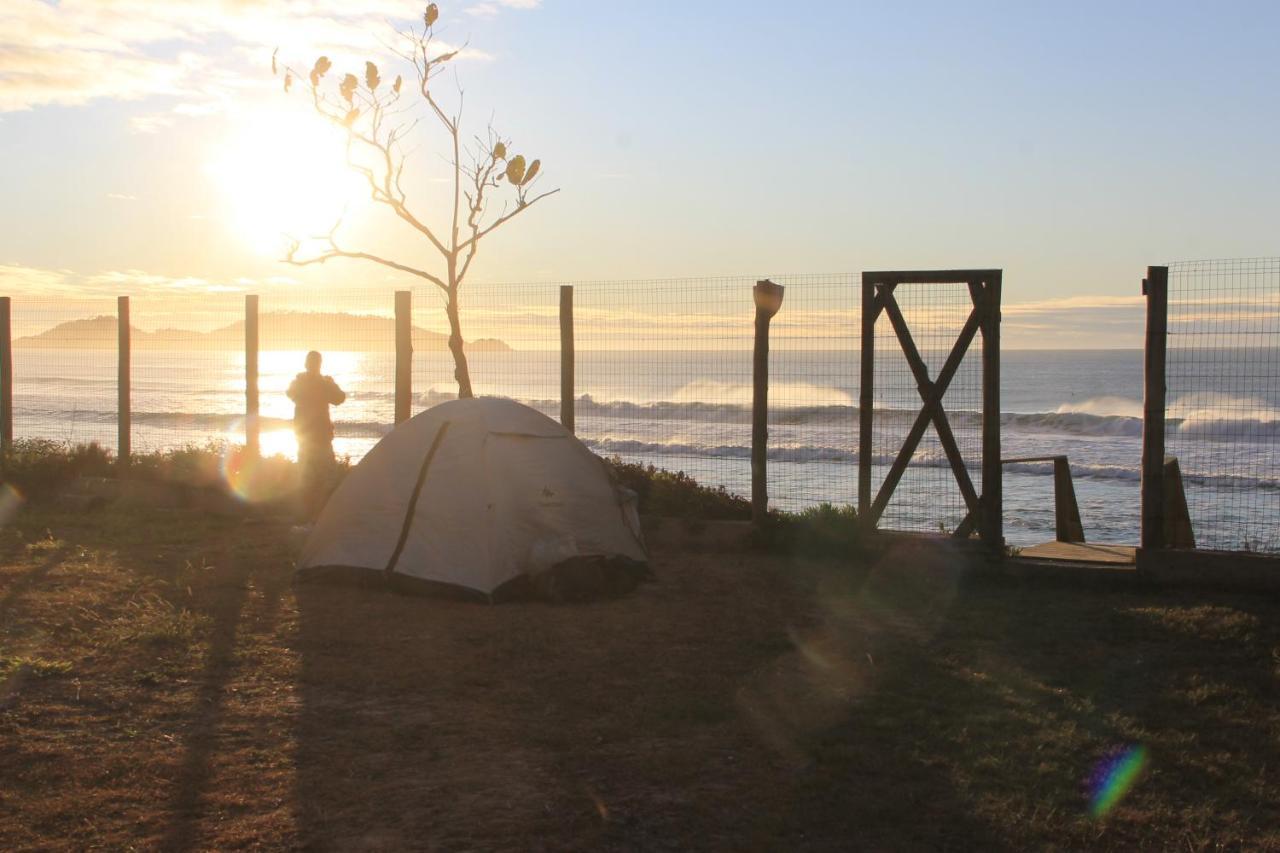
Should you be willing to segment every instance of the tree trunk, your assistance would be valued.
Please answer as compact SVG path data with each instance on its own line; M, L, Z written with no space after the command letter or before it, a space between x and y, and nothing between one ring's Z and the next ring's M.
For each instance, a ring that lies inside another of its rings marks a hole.
M464 349L464 343L460 327L460 320L458 308L457 289L456 285L449 290L446 310L450 327L450 334L448 344L455 363L455 378L458 384L458 398L463 399L472 398L474 394L472 389L468 365Z

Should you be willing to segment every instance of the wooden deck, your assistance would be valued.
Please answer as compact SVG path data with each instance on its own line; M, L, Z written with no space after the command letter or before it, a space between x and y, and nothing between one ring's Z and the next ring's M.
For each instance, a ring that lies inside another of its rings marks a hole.
M1091 564L1101 564L1119 566L1134 566L1136 549L1132 546L1107 544L1065 543L1055 541L1024 548L1018 553L1019 558L1030 560L1045 560Z

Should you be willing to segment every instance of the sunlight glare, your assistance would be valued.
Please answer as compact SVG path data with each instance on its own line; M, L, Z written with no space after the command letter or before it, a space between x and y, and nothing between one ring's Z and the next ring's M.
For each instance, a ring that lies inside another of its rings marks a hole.
M288 237L303 239L326 235L341 216L349 221L368 196L360 178L349 169L345 161L343 133L317 117L297 110L283 108L278 111L263 110L247 115L215 151L206 169L223 194L228 225L252 250L279 257L288 246Z

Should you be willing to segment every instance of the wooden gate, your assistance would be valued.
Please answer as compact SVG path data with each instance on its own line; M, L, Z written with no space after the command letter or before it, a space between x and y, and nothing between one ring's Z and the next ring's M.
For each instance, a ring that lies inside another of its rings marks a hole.
M987 545L1003 545L1000 443L999 334L1002 271L998 270L949 270L935 271L863 272L862 306L858 503L860 516L868 527L876 528L931 422L965 504L966 514L951 535L968 539L976 530ZM921 405L875 496L871 493L875 419L875 325L882 315L888 320L916 384ZM931 376L894 293L901 287L936 286L966 284L972 307L936 377ZM969 464L962 456L942 401L976 334L982 332L981 493L974 487Z

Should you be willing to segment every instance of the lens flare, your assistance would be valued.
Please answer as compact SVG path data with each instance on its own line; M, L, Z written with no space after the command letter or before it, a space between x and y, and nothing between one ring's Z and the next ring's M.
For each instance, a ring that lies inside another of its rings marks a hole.
M1137 745L1110 755L1097 765L1091 778L1092 798L1090 808L1091 815L1095 818L1101 818L1111 811L1132 788L1140 777L1148 761L1148 755L1145 746Z
M268 448L264 445L262 454L250 454L244 445L228 441L224 446L221 458L220 471L222 479L230 493L245 503L261 503L280 500L290 494L293 487L292 462L282 455L267 455Z
M13 520L25 501L24 497L16 488L9 484L0 484L0 525L6 524Z

